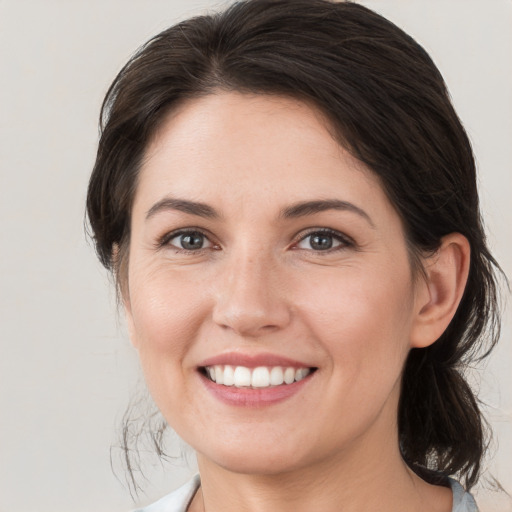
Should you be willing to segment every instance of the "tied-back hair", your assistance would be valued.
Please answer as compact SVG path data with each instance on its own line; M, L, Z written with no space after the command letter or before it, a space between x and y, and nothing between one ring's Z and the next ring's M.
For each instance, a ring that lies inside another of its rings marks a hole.
M443 335L430 347L410 350L403 372L398 424L401 454L409 466L431 482L438 476L459 475L469 489L477 480L486 446L486 428L478 401L467 382L464 370L487 355L500 337L496 273L500 268L488 250L480 215L474 158L468 137L453 108L441 74L423 48L397 26L367 8L351 2L333 2L325 0L248 0L234 3L223 12L191 18L164 31L145 44L121 70L106 95L101 114L101 136L96 162L88 190L87 211L99 259L115 275L122 294L130 236L130 215L140 164L147 146L165 115L185 100L223 91L287 96L305 101L325 115L338 142L379 177L380 183L399 214L404 226L413 270L421 274L420 256L436 252L443 236L455 232L465 235L471 246L471 260L467 285L457 312Z

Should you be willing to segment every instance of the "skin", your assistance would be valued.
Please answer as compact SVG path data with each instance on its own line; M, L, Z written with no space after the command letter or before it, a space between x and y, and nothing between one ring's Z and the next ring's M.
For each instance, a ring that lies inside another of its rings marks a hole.
M147 149L133 205L127 281L123 297L132 341L138 351L150 392L171 427L196 450L203 485L190 506L191 511L339 511L342 503L344 511L450 511L452 496L447 488L428 485L411 472L400 458L396 420L402 368L410 348L431 345L445 329L456 310L467 277L469 246L460 234L447 235L435 256L424 259L425 277L413 273L401 219L383 191L377 177L335 142L324 118L310 106L289 98L221 92L186 102L167 117ZM206 389L197 368L207 358L228 352L255 354L265 352L296 359L318 369L298 393L281 402L263 407L238 407L221 402ZM342 200L360 209L332 209L284 219L280 212L300 201ZM200 202L216 210L217 218L154 206L169 198ZM189 228L205 233L203 248L185 252L175 231ZM334 248L323 252L312 246L310 232L323 228L335 230Z

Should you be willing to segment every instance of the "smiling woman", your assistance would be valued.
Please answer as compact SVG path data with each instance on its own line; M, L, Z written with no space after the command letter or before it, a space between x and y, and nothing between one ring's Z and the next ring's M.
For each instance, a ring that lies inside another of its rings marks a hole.
M395 422L401 369L409 349L416 295L426 298L423 285L414 287L401 222L375 177L336 143L311 108L292 99L219 92L186 104L162 123L141 167L132 213L128 279L129 289L125 299L132 340L138 348L148 384L162 412L176 431L197 450L204 475L211 462L241 473L274 474L315 465L315 460L343 450L350 439ZM148 218L146 213L159 203L163 189L184 198L201 199L201 209L160 209ZM277 445L275 436L281 432L288 434Z
M473 499L452 476L464 479L468 489L477 481L485 444L482 415L462 372L471 361L487 354L497 340L495 261L486 248L479 212L474 163L470 143L451 105L442 78L425 51L392 23L358 4L317 0L251 0L234 4L223 13L187 20L153 38L120 72L105 99L100 146L88 193L88 213L100 260L115 273L130 330L152 396L169 425L196 450L200 476L146 511L286 510L303 511L476 511Z

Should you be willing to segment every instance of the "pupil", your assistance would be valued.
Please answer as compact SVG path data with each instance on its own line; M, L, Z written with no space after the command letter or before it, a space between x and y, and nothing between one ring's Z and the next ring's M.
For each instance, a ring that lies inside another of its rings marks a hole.
M188 250L201 249L203 244L203 235L199 233L194 233L190 234L186 234L181 236L181 244L183 248Z
M333 244L332 236L328 235L324 235L318 234L311 237L311 248L318 250L326 250L331 248Z

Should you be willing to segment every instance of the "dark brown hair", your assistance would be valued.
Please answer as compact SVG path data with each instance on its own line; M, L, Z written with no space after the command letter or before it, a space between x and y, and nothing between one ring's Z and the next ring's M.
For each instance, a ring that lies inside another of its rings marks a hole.
M497 304L496 263L487 247L479 211L474 158L470 143L450 101L442 76L423 48L391 22L359 4L321 0L250 0L235 3L223 12L187 20L150 39L122 69L106 94L101 116L101 140L88 191L87 211L100 261L122 281L130 236L130 214L141 158L162 117L181 101L221 90L282 95L301 99L315 105L330 121L340 143L379 177L387 194L402 218L413 261L418 254L435 251L444 235L458 231L468 239L471 249L470 273L464 295L451 324L437 342L425 349L412 349L404 367L398 418L400 447L404 460L422 476L459 474L469 488L476 482L486 445L484 424L477 400L463 376L468 364L487 355L499 338L499 320ZM113 247L119 248L117 261L113 259Z

